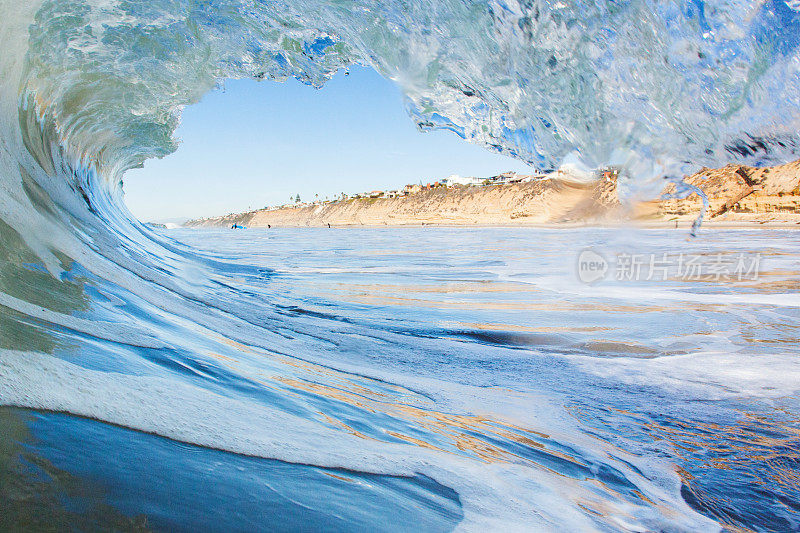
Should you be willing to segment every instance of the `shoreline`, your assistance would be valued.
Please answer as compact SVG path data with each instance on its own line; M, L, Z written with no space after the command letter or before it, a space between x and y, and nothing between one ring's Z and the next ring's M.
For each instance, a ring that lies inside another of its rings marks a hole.
M285 229L372 229L385 228L389 229L412 228L497 228L520 229L526 228L535 229L569 229L588 228L611 229L658 230L691 230L693 221L682 221L676 226L671 221L650 221L622 220L615 222L556 223L518 223L514 224L504 223L451 223L441 222L418 224L344 224L318 225L285 225L269 227L263 226L256 226L245 228L254 230ZM800 222L786 221L724 221L704 220L700 227L700 231L707 229L739 229L752 230L765 229L800 230ZM173 229L212 230L229 229L225 226L185 226Z

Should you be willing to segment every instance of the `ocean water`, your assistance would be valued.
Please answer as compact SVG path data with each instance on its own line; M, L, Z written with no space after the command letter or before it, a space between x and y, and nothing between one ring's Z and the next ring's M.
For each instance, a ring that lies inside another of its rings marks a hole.
M122 192L127 170L175 151L181 111L227 79L298 80L316 87L352 64L370 67L399 85L411 120L422 130L441 129L548 170L566 162L581 166L620 165L623 200L698 169L735 162L762 165L800 158L800 8L796 0L652 0L564 2L545 0L334 1L330 0L0 0L0 529L111 530L508 530L611 531L798 530L798 244L794 230L702 231L693 239L680 231L435 228L189 232L155 232L127 212Z
M119 289L79 271L69 273L89 306L69 312L72 322L58 325L20 319L17 345L0 359L0 403L19 407L2 408L0 527L59 527L171 530L472 530L486 527L531 530L791 531L800 528L800 361L797 350L800 322L800 251L794 230L709 230L693 239L683 230L464 228L420 228L197 230L160 231L162 239L195 249L199 268L180 277L203 287L204 301L182 303L182 318L152 304L153 294L120 294ZM633 277L622 267L625 257L666 260L676 267L678 258L700 258L708 273L649 275L649 264ZM577 258L588 249L608 260L607 276L589 285L580 280ZM718 278L711 266L721 256L731 267ZM737 273L733 269L740 258L758 269ZM122 328L120 318L144 328Z

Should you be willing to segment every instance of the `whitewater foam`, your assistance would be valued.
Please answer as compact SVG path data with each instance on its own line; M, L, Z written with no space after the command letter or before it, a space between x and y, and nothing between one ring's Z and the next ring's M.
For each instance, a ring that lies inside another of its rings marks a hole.
M507 464L477 465L427 450L357 439L344 432L335 431L305 419L218 395L207 390L162 379L88 370L46 355L3 350L0 360L0 404L64 412L95 419L197 445L249 455L297 463L365 472L406 476L422 473L454 488L460 494L465 513L464 530L502 527L512 530L595 529L599 527L582 512L580 505L600 505L606 514L602 519L635 531L637 522L687 529L716 529L714 524L691 511L678 495L672 496L643 478L639 486L655 504L654 508L619 501L616 510L606 496L601 500L575 481L550 474L545 470L537 472ZM318 442L326 442L323 450Z

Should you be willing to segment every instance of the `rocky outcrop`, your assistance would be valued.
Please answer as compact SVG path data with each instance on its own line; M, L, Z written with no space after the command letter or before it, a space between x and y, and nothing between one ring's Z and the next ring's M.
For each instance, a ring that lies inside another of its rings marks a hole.
M718 169L703 169L697 173L684 179L686 183L698 188L707 196L709 205L705 215L707 220L718 221L768 222L775 221L800 222L800 160L778 166L759 168L737 165L731 165ZM675 184L668 184L663 191L663 199L646 202L636 206L636 219L681 220L695 218L704 208L700 195L693 193L683 198L674 198L677 188Z

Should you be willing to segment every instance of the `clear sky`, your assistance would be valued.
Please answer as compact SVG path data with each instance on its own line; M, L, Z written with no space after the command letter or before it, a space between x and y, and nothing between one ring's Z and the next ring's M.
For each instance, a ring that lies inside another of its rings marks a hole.
M223 214L285 203L298 193L304 202L339 194L398 188L408 183L429 182L455 174L466 176L489 176L508 170L532 172L525 163L470 144L448 131L420 133L405 112L399 88L368 68L351 68L349 77L340 72L319 91L292 79L284 83L247 80L226 81L224 91L209 92L199 104L185 108L182 123L176 134L183 141L177 152L161 160L147 160L143 169L130 170L124 178L126 201L131 211L143 221L161 221Z

